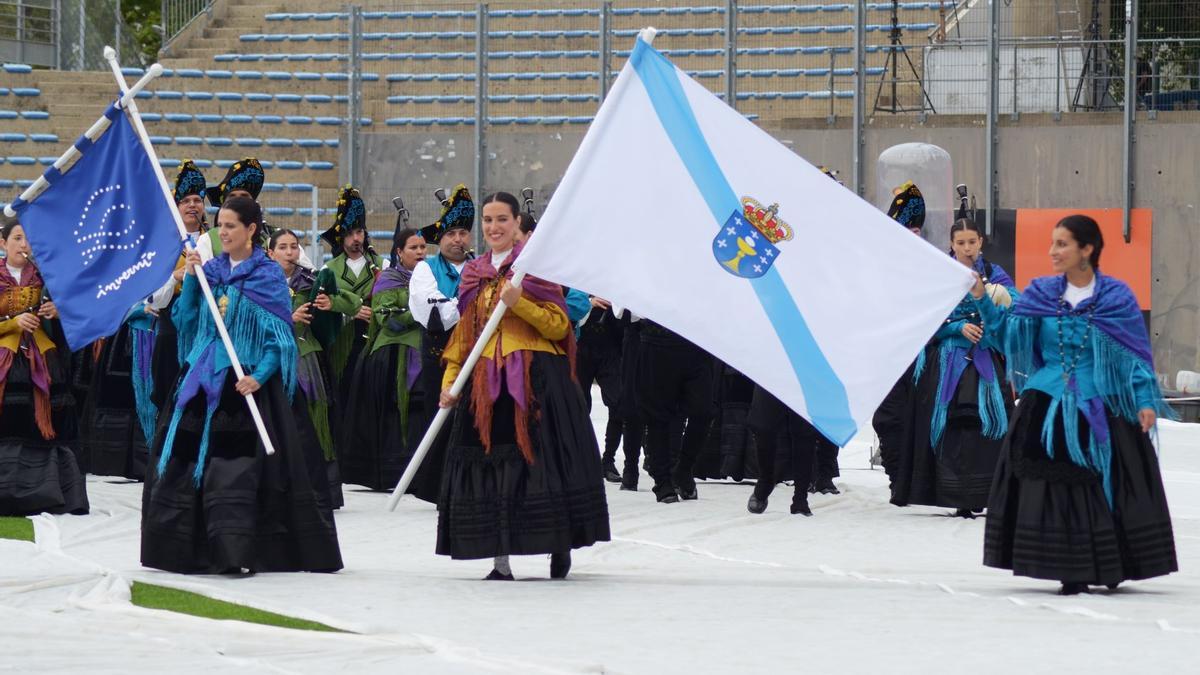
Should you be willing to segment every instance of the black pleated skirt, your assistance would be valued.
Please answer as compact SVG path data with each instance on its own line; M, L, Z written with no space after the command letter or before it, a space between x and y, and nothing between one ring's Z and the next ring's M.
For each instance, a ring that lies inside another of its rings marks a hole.
M409 396L407 407L407 425L402 424L396 383L397 373L402 366L401 350L409 350L409 358L420 359L419 352L402 345L388 345L360 358L353 371L350 398L343 413L344 425L339 458L343 481L377 490L391 490L395 488L421 440L427 427L422 379L418 377ZM408 491L429 502L436 503L440 485L441 467L426 458Z
M571 375L567 358L534 351L529 375L535 399L528 418L535 462L527 464L515 443L514 400L504 390L494 406L491 453L485 453L474 425L467 395L460 401L449 441L439 501L437 553L457 559L476 559L504 555L548 554L587 546L610 539L608 512L601 469L600 452L582 394Z
M78 452L77 412L67 369L56 348L45 355L51 380L50 393L52 423L56 438L44 440L35 422L33 389L28 361L20 352L15 356L6 380L0 412L0 516L27 516L45 512L55 514L86 514L90 510L84 477L79 467Z
M1109 507L1098 475L1075 465L1068 460L1061 424L1057 425L1056 458L1048 459L1041 441L1042 424L1052 399L1041 392L1029 391L1021 398L1005 441L990 495L985 532L984 565L1011 570L1017 575L1064 582L1103 585L1164 575L1178 570L1172 528L1156 453L1146 433L1119 417L1109 416L1112 453L1113 507ZM1081 437L1088 427L1080 418Z
M155 471L171 415L166 409L160 415L143 492L141 559L144 566L180 573L219 573L244 568L259 572L315 571L328 573L342 568L342 562L331 507L323 455L306 410L306 402L299 390L290 403L277 375L266 382L254 395L277 453L267 457L243 397L234 390L234 376L228 375L211 425L209 451L200 485L193 478L206 405L199 395L186 406L168 464L161 476Z
M926 369L914 390L912 429L913 433L909 442L899 445L891 501L894 505L923 505L980 511L986 507L1003 439L990 439L982 435L982 425L978 411L978 372L969 366L964 372L947 410L947 422L938 448L932 447L930 440L931 421L941 375L935 359L933 366ZM1006 411L1011 412L1011 407L1006 398Z
M90 474L105 476L119 476L136 480L144 479L148 452L148 445L139 421L133 385L133 331L126 325L104 343L98 361L93 370L86 404L83 410L83 444L88 456L87 469Z

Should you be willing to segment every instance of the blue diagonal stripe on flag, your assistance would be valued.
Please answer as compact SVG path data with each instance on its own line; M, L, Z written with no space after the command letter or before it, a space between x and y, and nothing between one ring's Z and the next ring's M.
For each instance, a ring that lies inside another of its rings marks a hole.
M843 446L857 433L857 426L851 414L845 387L825 357L778 271L772 266L763 277L749 280L784 349L803 392L810 420L826 437ZM721 227L733 212L741 212L741 203L720 167L702 132L680 82L674 65L639 38L629 58L667 135L713 214L715 227Z

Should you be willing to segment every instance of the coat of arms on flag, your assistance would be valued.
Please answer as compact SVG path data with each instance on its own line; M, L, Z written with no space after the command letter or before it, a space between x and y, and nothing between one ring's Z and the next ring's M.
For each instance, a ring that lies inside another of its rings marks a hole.
M764 207L754 198L742 197L743 211L734 212L714 237L713 244L713 254L724 269L737 276L750 279L763 277L776 261L780 252L775 244L793 239L793 230L778 216L779 204Z

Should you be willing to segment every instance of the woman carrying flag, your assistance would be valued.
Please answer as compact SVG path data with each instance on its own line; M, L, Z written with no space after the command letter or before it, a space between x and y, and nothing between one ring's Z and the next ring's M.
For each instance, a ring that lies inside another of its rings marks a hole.
M1036 278L1008 310L988 299L986 286L980 277L971 292L985 328L1003 342L1009 375L1021 395L1002 447L988 505L983 564L1023 576L1060 581L1064 596L1088 591L1090 584L1115 588L1121 581L1165 575L1178 569L1171 523L1157 457L1149 435L1159 417L1174 414L1163 401L1154 370L1149 340L1137 299L1126 284L1099 271L1104 240L1096 221L1082 214L1062 219L1052 232L1050 256L1057 275Z
M458 407L449 442L439 503L437 553L457 559L495 558L488 580L512 580L509 555L551 554L550 577L566 578L571 564L570 550L609 539L608 514L596 437L574 374L575 344L561 287L527 275L520 287L511 286L512 266L524 246L515 243L520 223L519 203L513 195L501 192L484 199L482 225L489 251L464 267L459 290L460 320L445 349L446 368L440 400L441 407ZM493 310L501 300L509 308L495 333L486 344L461 400L449 391Z
M224 202L216 220L223 253L202 266L198 251L189 250L183 289L171 313L179 333L182 372L155 434L143 495L141 561L146 566L181 573L240 573L264 571L335 571L342 566L319 447L300 433L295 420L307 417L301 397L295 397L298 361L287 282L280 268L255 243L263 221L260 207L249 198L235 197ZM238 357L249 374L237 380L195 275L205 273ZM253 394L276 452L267 456L244 397Z
M915 504L956 508L956 516L971 518L985 507L1012 404L1011 396L1003 378L1004 367L1002 347L995 333L981 320L973 298L968 293L945 321L929 345L918 357L914 372L914 435L901 451L896 478L892 485L891 503L900 506ZM1008 307L1017 293L1013 280L999 265L986 261L982 254L984 239L979 227L971 219L961 218L950 227L951 255L963 265L976 271L985 282L988 298L997 306Z
M57 327L58 314L53 302L45 297L43 279L31 259L31 249L21 224L13 220L0 228L0 244L6 256L0 268L0 516L20 516L47 513L87 514L89 507L84 478L78 467L77 414L63 355L69 353Z

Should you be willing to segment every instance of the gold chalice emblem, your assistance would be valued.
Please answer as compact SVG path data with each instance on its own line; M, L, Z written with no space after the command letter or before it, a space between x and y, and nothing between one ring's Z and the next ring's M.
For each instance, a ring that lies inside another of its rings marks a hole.
M736 256L723 264L736 273L738 272L741 260L747 256L755 256L757 252L752 243L748 237L739 237L735 239L738 248L738 252Z

